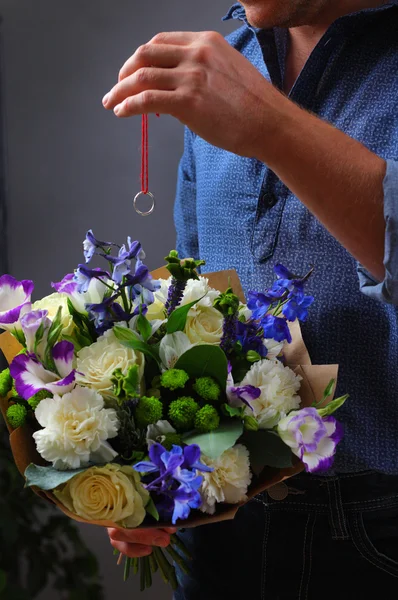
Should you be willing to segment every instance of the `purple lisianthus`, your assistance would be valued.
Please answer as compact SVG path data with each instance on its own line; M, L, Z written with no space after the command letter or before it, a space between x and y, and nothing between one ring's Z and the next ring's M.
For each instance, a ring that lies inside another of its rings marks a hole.
M273 339L279 342L281 342L285 340L289 343L291 343L292 339L288 324L285 318L276 317L272 315L268 315L262 319L261 324L263 328L265 338Z
M66 275L60 282L52 282L51 285L58 293L64 293L68 295L72 295L78 293L78 289L79 285L75 278L75 274L71 273Z
M247 386L233 387L235 386L227 387L227 394L228 402L230 406L239 408L243 404L247 405L253 412L253 408L251 405L251 401L256 399L260 397L261 393L261 389L251 385L245 385Z
M176 524L178 519L185 520L189 515L191 509L200 508L202 501L199 491L203 478L196 471L210 472L214 469L200 463L200 448L196 445L190 445L183 448L175 445L169 453L161 444L155 443L149 449L150 461L144 461L135 465L134 469L141 473L147 474L149 480L145 485L148 491L155 495L156 499L155 503L158 511L166 517L172 516L172 523Z
M14 330L21 316L30 310L31 304L31 297L34 287L33 281L27 280L17 281L13 276L3 274L0 278L0 329Z
M55 344L52 353L55 364L59 374L47 370L39 361L35 355L31 354L25 354L17 355L13 360L10 366L10 373L15 381L16 390L19 396L26 400L30 398L40 391L47 390L51 393L61 395L71 391L75 384L75 371L73 368L73 344L69 342L64 341Z
M278 433L284 443L288 445L292 451L305 465L306 471L311 472L326 471L332 466L337 445L341 440L343 436L343 430L342 426L334 417L330 416L322 418L316 409L311 407L292 412L278 423Z
M86 233L86 237L83 243L84 254L86 263L90 262L90 261L96 252L97 248L98 249L104 250L104 248L108 248L112 246L118 246L111 242L101 241L96 239L94 235L92 230L90 230Z
M52 323L48 316L48 310L40 310L38 311L32 311L22 316L20 321L23 333L24 333L26 342L26 347L29 353L33 353L35 350L36 341L46 343L48 331ZM42 333L41 340L37 340L37 335L40 328Z

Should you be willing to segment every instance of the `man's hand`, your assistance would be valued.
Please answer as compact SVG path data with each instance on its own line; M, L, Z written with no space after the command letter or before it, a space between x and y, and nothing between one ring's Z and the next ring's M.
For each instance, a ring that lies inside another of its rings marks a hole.
M152 552L152 546L167 547L170 543L170 535L178 531L174 528L156 529L141 529L121 530L109 528L108 532L112 546L126 556L133 558L137 558L150 555Z
M121 69L118 83L103 99L104 107L113 110L118 117L128 117L145 113L166 113L174 116L209 143L243 156L252 157L258 155L268 129L275 127L278 108L281 102L288 102L257 70L246 58L228 44L220 34L213 32L197 33L160 33L148 43L140 47Z

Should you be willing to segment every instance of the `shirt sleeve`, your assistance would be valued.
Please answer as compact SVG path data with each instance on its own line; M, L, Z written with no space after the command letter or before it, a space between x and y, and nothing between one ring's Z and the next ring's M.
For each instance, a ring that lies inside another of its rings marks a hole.
M186 127L185 132L184 152L179 166L176 198L174 210L174 219L177 236L177 249L181 258L190 258L199 259L199 248L196 203L196 169L193 145L194 139L194 134Z
M360 288L363 293L373 299L398 306L398 161L389 160L387 163L387 170L383 185L384 187L384 214L386 225L384 262L385 270L385 277L383 281L379 282L359 264L358 267L358 273L360 284Z

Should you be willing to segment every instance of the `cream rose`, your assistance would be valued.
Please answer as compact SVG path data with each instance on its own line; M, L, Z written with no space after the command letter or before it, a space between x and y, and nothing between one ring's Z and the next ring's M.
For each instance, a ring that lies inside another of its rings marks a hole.
M75 476L60 489L54 490L54 494L69 511L88 521L106 521L116 523L124 527L133 528L137 527L143 522L146 513L145 507L149 499L149 494L142 485L139 476L132 467L109 464L102 467L93 467Z
M168 294L168 290L170 282L163 279L159 279L161 288L154 293L154 302L148 305L148 310L146 314L147 319L151 321L154 320L159 320L163 321L166 317L165 305L167 300Z
M198 304L189 311L185 329L186 334L192 344L201 343L219 345L223 334L223 315L216 309L211 306L205 306Z
M61 293L54 293L37 301L33 305L31 309L35 311L40 310L48 310L48 317L53 321L60 306L62 309L61 318L61 322L63 326L62 334L70 336L73 332L75 326L72 317L69 312L67 302L68 295Z
M80 350L77 355L77 369L76 378L77 382L95 389L105 398L111 399L115 397L113 393L113 386L111 380L113 372L117 369L121 369L122 373L126 375L130 366L138 364L140 377L142 378L144 370L144 358L142 354L124 346L116 337L113 330L108 330L105 334L98 338L97 342Z
M202 472L203 481L201 485L200 491L203 501L200 511L214 515L216 503L224 502L231 504L236 504L247 499L247 490L252 478L250 467L249 452L243 444L239 444L234 447L227 450L218 459L212 459L202 454L201 457L201 462L214 469L212 472Z

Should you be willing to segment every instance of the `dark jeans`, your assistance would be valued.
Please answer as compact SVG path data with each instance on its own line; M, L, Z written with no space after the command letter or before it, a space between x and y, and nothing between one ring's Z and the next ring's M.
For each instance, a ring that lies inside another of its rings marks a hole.
M234 520L184 531L181 536L194 555L190 577L179 573L180 588L175 595L175 600L361 600L398 597L398 478L375 473L361 473L329 478L301 475L289 480L287 484L258 496L240 509ZM277 491L290 492L284 500L274 500Z

